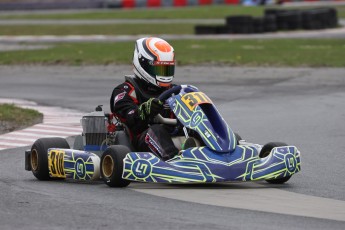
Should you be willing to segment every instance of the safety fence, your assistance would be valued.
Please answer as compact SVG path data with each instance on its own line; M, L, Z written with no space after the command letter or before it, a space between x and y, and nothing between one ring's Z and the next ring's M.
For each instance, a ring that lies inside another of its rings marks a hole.
M227 5L263 5L282 4L287 3L310 2L321 2L325 3L330 2L345 2L345 0L0 0L0 10L26 10L49 9L72 9L95 8L125 8L148 7L175 7L213 5L218 5L222 4Z

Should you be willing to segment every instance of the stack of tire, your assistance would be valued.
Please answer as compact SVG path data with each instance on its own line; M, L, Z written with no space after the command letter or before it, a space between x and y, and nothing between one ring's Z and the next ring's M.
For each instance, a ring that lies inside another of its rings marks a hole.
M276 22L274 17L270 15L263 17L255 17L244 15L240 15L236 16L230 16L226 18L226 25L195 25L195 34L247 34L256 33L273 32L277 31Z
M313 30L330 28L334 28L338 26L338 21L337 12L335 8L316 8L318 9L300 10L283 10L269 9L265 10L265 16L271 16L276 18L277 28L279 30L295 30L300 29Z
M338 20L336 8L330 8L322 8L303 10L292 10L270 9L266 9L264 17L255 17L244 15L232 16L226 17L226 25L195 25L195 34L245 34L260 33L281 31L298 30L304 29L309 30L323 29L330 28L334 28L338 26Z

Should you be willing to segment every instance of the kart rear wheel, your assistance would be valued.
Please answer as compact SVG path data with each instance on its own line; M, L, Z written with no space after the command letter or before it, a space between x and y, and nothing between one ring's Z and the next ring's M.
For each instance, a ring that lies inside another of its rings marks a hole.
M33 174L37 179L42 180L47 180L51 179L49 174L48 165L48 149L51 148L60 148L69 149L70 147L66 140L62 138L41 138L37 140L36 140L32 146L31 150L30 159L31 170Z
M262 158L267 157L270 153L273 148L283 146L289 146L285 143L281 142L272 142L265 144L259 154L259 157ZM268 183L275 184L282 184L288 181L291 177L292 176L289 176L285 177L276 179L266 180Z
M130 181L122 178L123 166L123 159L126 157L127 153L131 152L129 148L125 146L119 145L117 146L111 146L106 149L103 154L101 158L101 170L100 168L102 178L105 183L106 184L111 187L127 187L130 183Z
M76 136L73 147L73 149L78 150L84 150L83 140L83 136L81 135L77 135L79 136Z

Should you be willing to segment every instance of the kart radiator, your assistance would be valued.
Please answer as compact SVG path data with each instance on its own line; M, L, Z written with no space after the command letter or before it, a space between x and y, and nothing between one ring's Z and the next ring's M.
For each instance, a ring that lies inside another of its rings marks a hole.
M83 130L83 134L84 148L85 151L101 151L105 149L107 147L106 143L107 135L107 119L103 111L96 111L82 117L81 122Z

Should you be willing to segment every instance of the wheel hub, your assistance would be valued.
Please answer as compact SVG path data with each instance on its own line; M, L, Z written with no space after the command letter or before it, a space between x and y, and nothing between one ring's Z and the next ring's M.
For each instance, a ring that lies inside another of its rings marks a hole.
M102 164L102 171L104 176L109 178L110 177L112 176L114 168L114 161L112 157L108 155L104 157Z
M36 149L33 149L31 153L31 165L32 171L37 171L38 169L38 154Z

